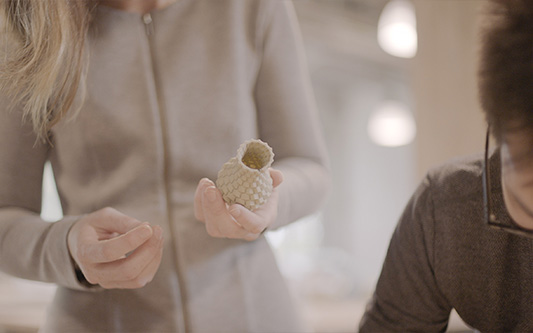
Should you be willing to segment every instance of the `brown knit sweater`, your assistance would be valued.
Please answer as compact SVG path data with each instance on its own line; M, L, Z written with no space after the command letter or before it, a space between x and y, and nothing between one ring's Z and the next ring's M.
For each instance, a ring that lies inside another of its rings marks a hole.
M393 235L380 278L374 294L360 325L361 332L381 332L385 331L422 332L445 331L451 309L455 308L465 323L483 332L533 331L533 240L489 228L484 221L482 185L482 160L476 157L454 161L430 172L419 187L408 204ZM509 223L509 217L504 206L500 180L500 159L497 151L490 159L493 210L500 222Z

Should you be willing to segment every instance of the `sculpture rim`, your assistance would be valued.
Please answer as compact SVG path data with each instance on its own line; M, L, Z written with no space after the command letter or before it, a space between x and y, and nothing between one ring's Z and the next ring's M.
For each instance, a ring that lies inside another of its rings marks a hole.
M265 142L259 139L250 139L240 144L237 151L237 155L233 158L236 158L239 163L250 170L256 171L260 173L264 171L271 166L274 160L274 153L272 148ZM243 158L248 149L248 146L252 144L257 144L265 148L269 153L269 158L267 162L259 169L250 167L243 162Z

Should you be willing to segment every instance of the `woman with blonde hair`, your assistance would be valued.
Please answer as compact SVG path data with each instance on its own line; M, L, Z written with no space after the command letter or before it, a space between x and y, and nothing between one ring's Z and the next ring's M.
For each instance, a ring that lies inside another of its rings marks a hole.
M263 231L280 227L314 211L323 200L328 180L325 151L304 61L300 36L291 2L264 0L5 0L0 2L2 17L0 80L1 93L0 130L0 270L17 277L58 284L56 295L50 307L42 332L300 332L306 329L275 262ZM226 205L211 179L242 142L250 138L260 138L272 147L277 158L270 172L274 187L270 200L253 212L239 205ZM51 224L40 219L43 165L48 160L52 164L64 214L62 219Z

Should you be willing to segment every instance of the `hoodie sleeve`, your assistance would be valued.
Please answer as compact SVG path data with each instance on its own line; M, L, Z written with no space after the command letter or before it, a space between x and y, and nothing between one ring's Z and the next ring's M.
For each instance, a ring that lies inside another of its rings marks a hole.
M316 211L324 201L329 187L329 170L327 154L308 72L301 35L292 2L264 0L262 4L262 10L257 31L258 46L262 55L261 64L255 88L255 96L258 113L260 137L272 146L275 154L275 162L273 166L283 172L284 180L280 187L280 194L278 218L273 228L279 227Z
M68 216L59 221L52 223L42 220L40 216L41 206L43 168L48 156L49 146L44 143L38 142L29 121L22 121L21 108L7 108L9 101L4 96L0 96L0 104L3 108L0 112L0 270L6 273L20 278L52 283L71 288L87 290L87 286L80 282L76 276L76 271L67 246L67 235L70 228L80 217L74 216Z

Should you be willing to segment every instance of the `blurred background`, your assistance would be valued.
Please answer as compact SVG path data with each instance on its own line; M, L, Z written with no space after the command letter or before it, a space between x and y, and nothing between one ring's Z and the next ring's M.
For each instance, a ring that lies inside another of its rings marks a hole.
M476 76L478 43L478 27L483 0L293 0L306 48L309 69L331 160L333 187L329 200L321 211L280 230L269 232L267 236L276 253L282 271L289 281L306 317L317 332L354 332L377 280L392 232L405 205L428 169L456 156L479 152L483 149L485 127L477 96ZM46 306L53 296L54 287L47 284L16 279L0 274L0 332L36 332L45 315ZM53 222L62 216L50 170L47 166L44 182L43 218ZM454 312L448 331L470 331Z

